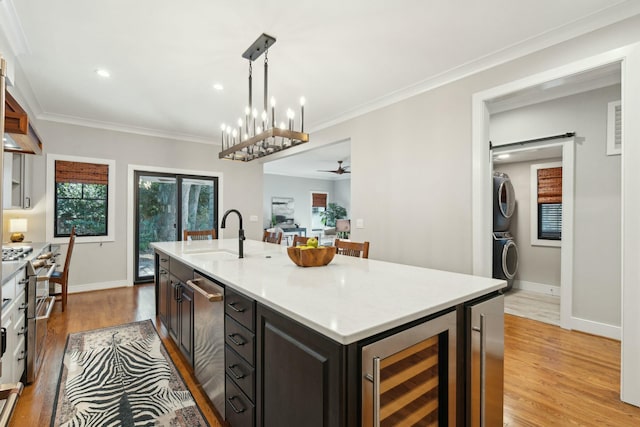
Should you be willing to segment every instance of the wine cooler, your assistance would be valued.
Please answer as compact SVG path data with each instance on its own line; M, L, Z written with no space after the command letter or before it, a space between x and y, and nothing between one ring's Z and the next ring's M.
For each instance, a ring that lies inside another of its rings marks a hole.
M362 347L362 427L441 426L456 426L456 312L450 312Z

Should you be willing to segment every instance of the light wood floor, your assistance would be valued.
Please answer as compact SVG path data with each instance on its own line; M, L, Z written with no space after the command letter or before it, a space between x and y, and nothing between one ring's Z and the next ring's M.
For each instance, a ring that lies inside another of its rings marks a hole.
M559 327L505 314L505 381L504 420L507 427L526 426L640 426L640 409L620 402L619 391L620 342L564 330ZM49 323L45 363L36 382L26 387L16 409L11 426L49 426L67 333L115 325L150 318L156 323L154 291L152 284L102 291L70 295L66 312L62 314L58 303ZM161 329L160 334L173 360L183 376L205 416L213 427L220 427L212 409L195 383L177 348L167 338L165 329Z
M505 313L514 315L555 325L560 325L560 297L513 288L505 294Z

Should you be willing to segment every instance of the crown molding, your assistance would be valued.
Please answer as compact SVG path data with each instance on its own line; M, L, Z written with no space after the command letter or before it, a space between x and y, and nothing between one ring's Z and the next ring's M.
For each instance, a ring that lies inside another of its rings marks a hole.
M155 129L119 124L120 123L107 122L58 114L48 113L41 113L36 116L38 120L74 125L119 132L135 134L174 140L214 145L218 145L213 137L209 138L201 136L186 134L175 132L169 132Z

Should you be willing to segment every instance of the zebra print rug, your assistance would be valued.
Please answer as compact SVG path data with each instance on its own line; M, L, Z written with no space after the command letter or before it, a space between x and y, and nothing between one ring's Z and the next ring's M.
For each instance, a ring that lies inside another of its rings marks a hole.
M69 334L65 350L52 417L51 426L208 426L186 385L171 360L151 321L147 320L113 327Z

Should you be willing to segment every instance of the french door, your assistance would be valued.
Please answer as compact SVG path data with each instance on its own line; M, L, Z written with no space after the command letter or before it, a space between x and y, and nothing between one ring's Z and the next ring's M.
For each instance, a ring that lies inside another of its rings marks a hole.
M155 272L153 250L149 243L160 241L176 241L182 238L183 230L195 230L216 229L217 235L218 181L216 177L193 176L163 173L136 171L135 176L136 187L135 204L135 283L149 282L153 279Z

